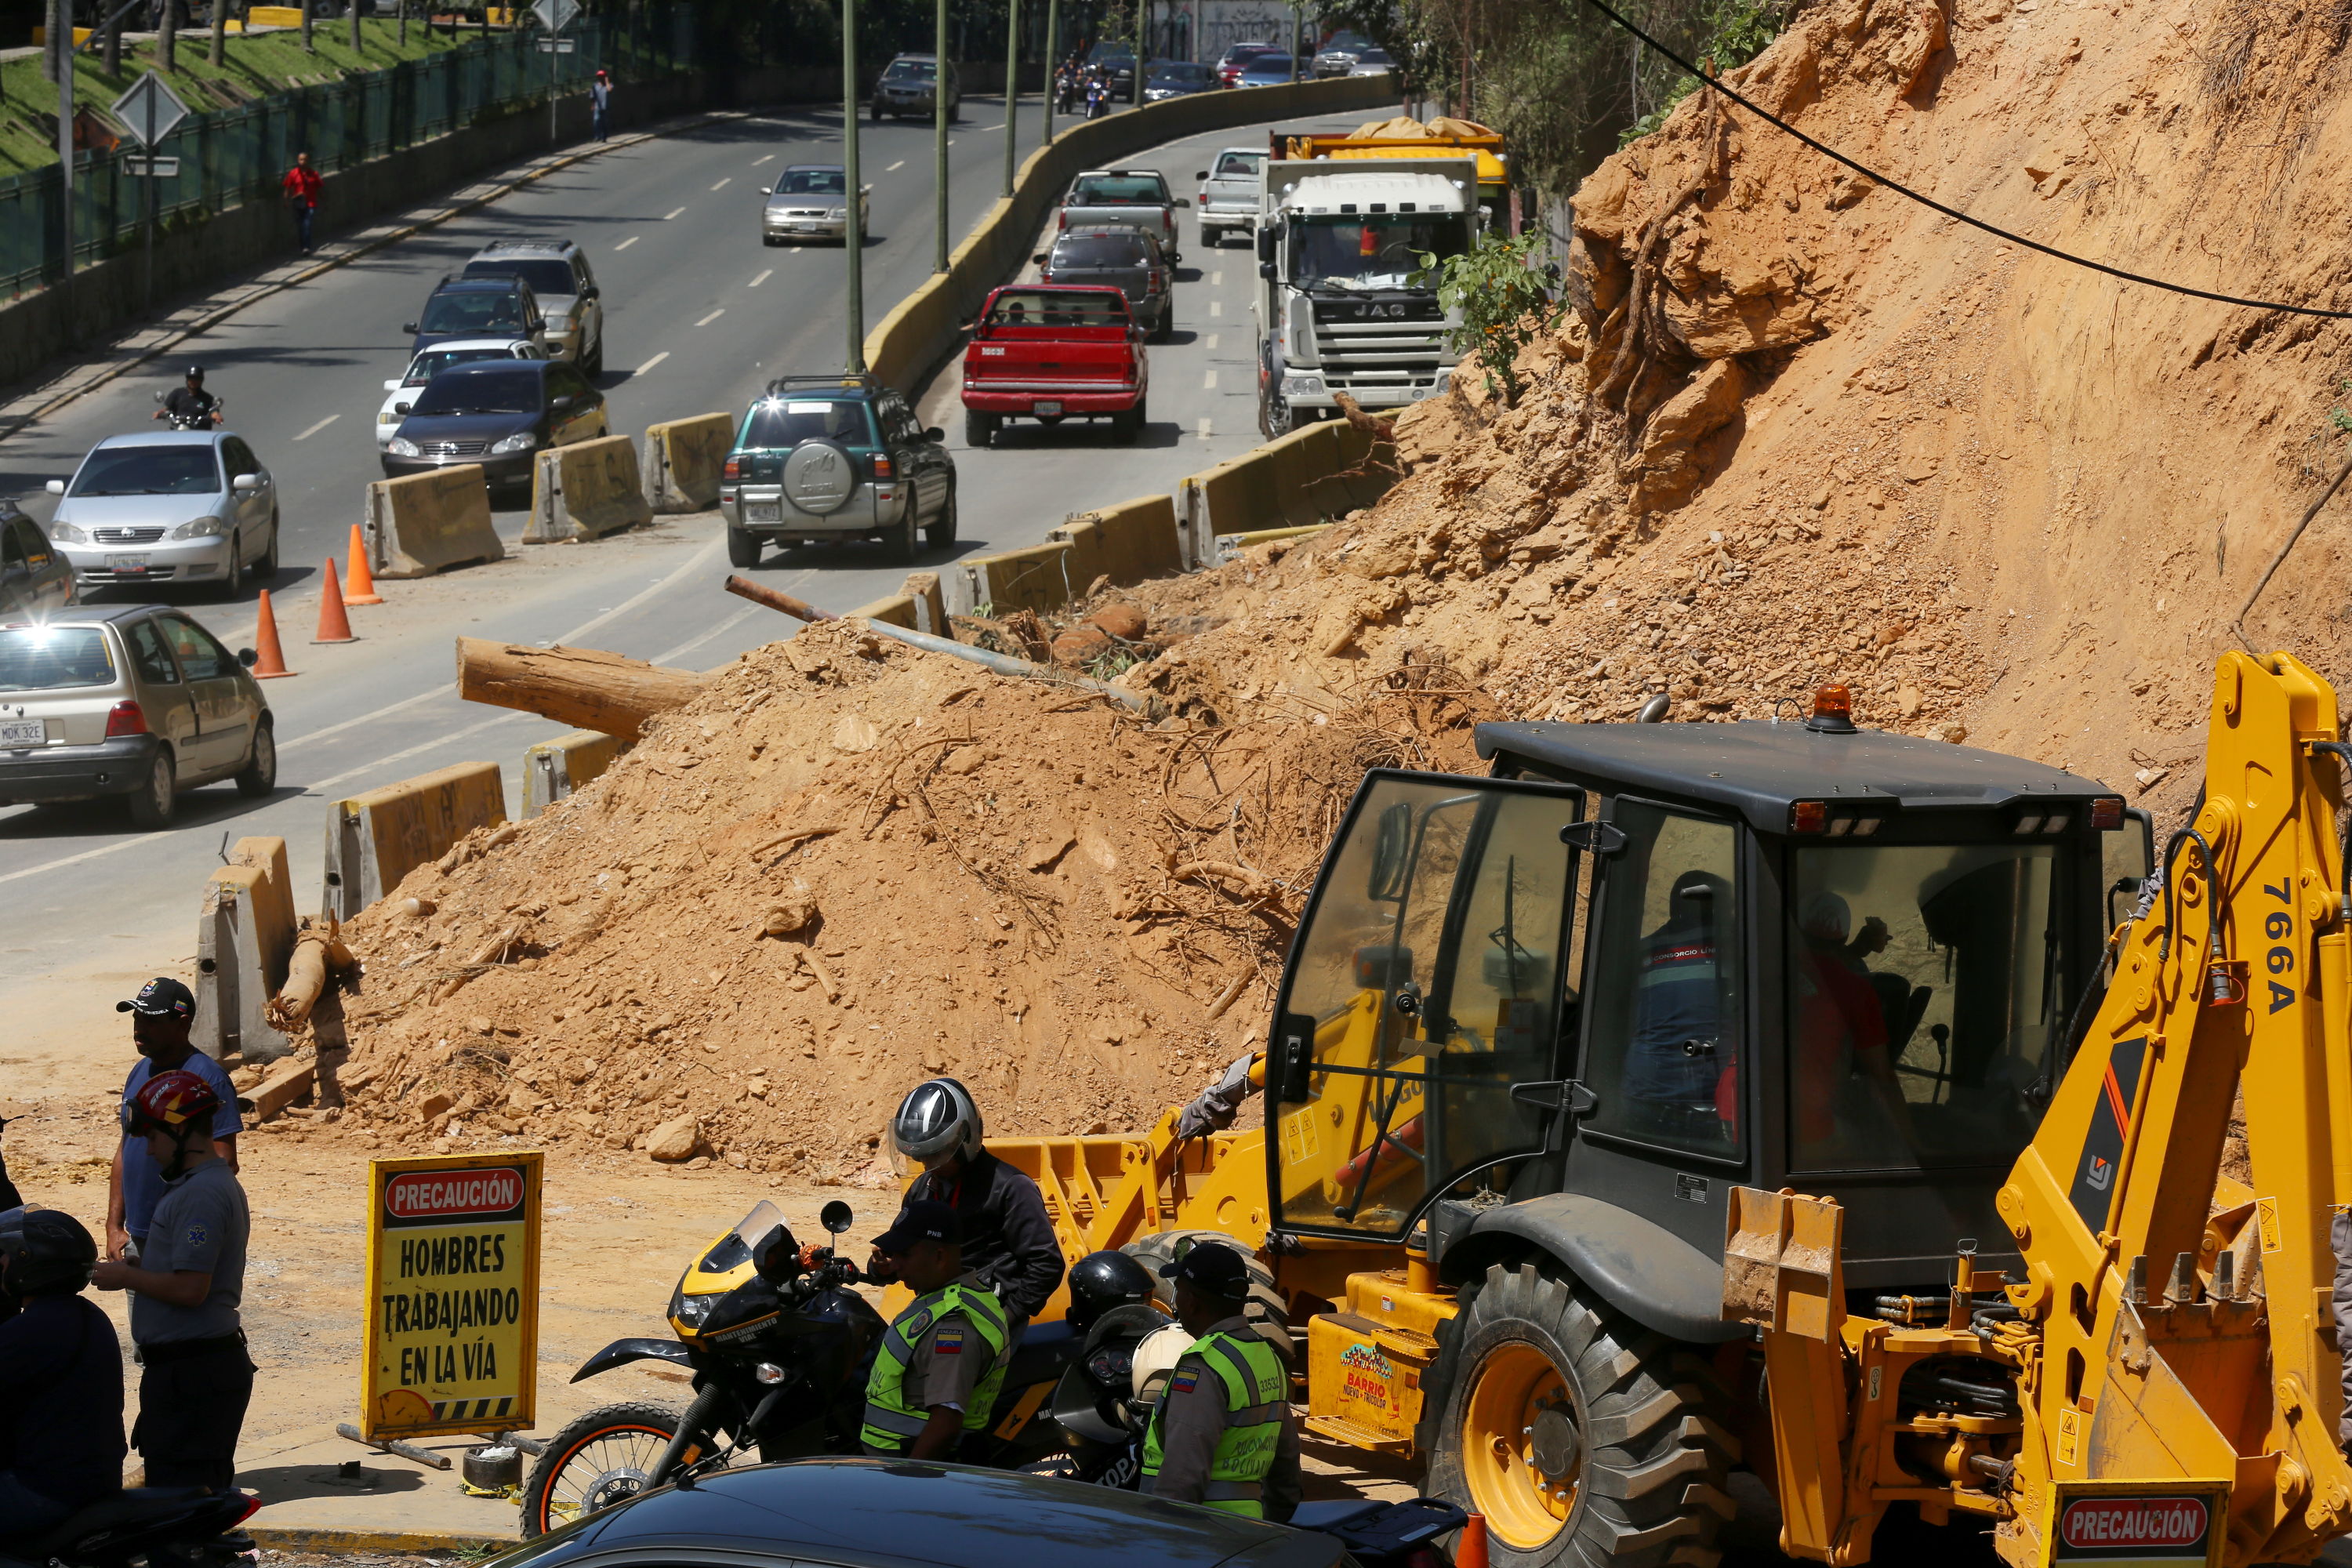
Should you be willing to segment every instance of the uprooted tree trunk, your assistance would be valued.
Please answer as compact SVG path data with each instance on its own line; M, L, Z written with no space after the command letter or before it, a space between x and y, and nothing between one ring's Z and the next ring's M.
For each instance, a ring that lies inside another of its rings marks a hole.
M605 651L556 647L544 648L460 637L457 645L457 689L463 700L536 712L552 721L635 742L651 720L688 703L705 689L709 678L703 673L653 665Z

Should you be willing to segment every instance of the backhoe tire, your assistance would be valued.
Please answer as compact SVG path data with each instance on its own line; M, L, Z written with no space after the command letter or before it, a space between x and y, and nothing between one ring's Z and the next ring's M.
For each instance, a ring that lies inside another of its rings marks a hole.
M541 1534L646 1489L644 1482L677 1430L683 1412L674 1407L648 1402L625 1402L596 1407L577 1417L550 1440L529 1475L521 1498L522 1527L528 1536Z
M1430 1455L1427 1490L1486 1517L1494 1568L1714 1568L1717 1531L1733 1511L1726 1482L1738 1446L1720 1422L1729 1402L1702 1352L1639 1326L1548 1263L1493 1266L1455 1318L1440 1328L1438 1357L1424 1383L1425 1414L1417 1444Z
M1287 1321L1287 1308L1275 1286L1272 1271L1233 1237L1222 1232L1205 1229L1182 1229L1145 1235L1120 1249L1141 1263L1153 1274L1155 1298L1172 1311L1174 1307L1173 1282L1161 1278L1161 1269L1196 1242L1210 1241L1230 1246L1244 1254L1251 1284L1245 1312L1257 1332L1295 1365L1298 1348Z

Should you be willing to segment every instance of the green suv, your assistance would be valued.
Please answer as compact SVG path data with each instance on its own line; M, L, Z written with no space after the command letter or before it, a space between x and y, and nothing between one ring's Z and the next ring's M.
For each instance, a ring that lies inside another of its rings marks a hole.
M727 520L730 562L739 569L755 566L764 545L878 537L898 563L911 563L918 555L917 533L934 551L951 546L957 532L956 474L940 429L922 427L901 395L869 376L780 378L746 411L723 470L719 506Z

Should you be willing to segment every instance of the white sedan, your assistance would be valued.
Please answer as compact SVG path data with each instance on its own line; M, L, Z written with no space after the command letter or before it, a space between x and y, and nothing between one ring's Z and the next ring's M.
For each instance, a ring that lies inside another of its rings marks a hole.
M407 407L436 373L456 365L488 359L538 360L547 357L532 340L492 338L443 342L415 354L403 377L383 383L387 395L377 419L375 437L379 449L387 448L405 416Z

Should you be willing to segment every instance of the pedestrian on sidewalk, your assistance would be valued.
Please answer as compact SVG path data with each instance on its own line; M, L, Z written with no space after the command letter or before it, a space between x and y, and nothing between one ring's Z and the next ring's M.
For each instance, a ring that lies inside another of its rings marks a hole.
M123 1384L120 1341L108 1317L83 1296L97 1260L97 1244L82 1224L58 1210L18 1211L0 1215L0 1300L20 1303L22 1311L0 1324L0 1537L38 1535L120 1489L125 1448L122 1427Z
M211 1131L221 1101L208 1082L185 1069L158 1073L138 1091L131 1126L165 1184L140 1262L101 1261L91 1278L99 1289L131 1291L131 1329L143 1371L131 1446L142 1454L150 1487L203 1487L223 1491L234 1484L237 1439L251 1395L255 1369L248 1356L239 1312L249 1230L247 1199L228 1163L218 1155Z
M117 1011L132 1013L132 1038L141 1057L126 1079L119 1113L125 1133L117 1149L110 1175L105 1257L137 1261L149 1234L152 1214L164 1191L159 1168L147 1157L144 1139L131 1132L138 1093L153 1076L175 1069L192 1072L208 1085L219 1102L210 1129L215 1150L233 1173L238 1167L236 1139L241 1130L234 1086L218 1064L194 1047L190 1036L195 1000L186 986L174 979L159 976L148 982L132 1000L118 1002Z
M599 68L590 87L593 139L600 142L608 141L609 121L608 117L610 88L609 75L605 69Z
M306 150L297 153L295 163L282 178L282 190L295 219L300 252L307 255L311 252L313 219L322 186L321 178L312 167Z

